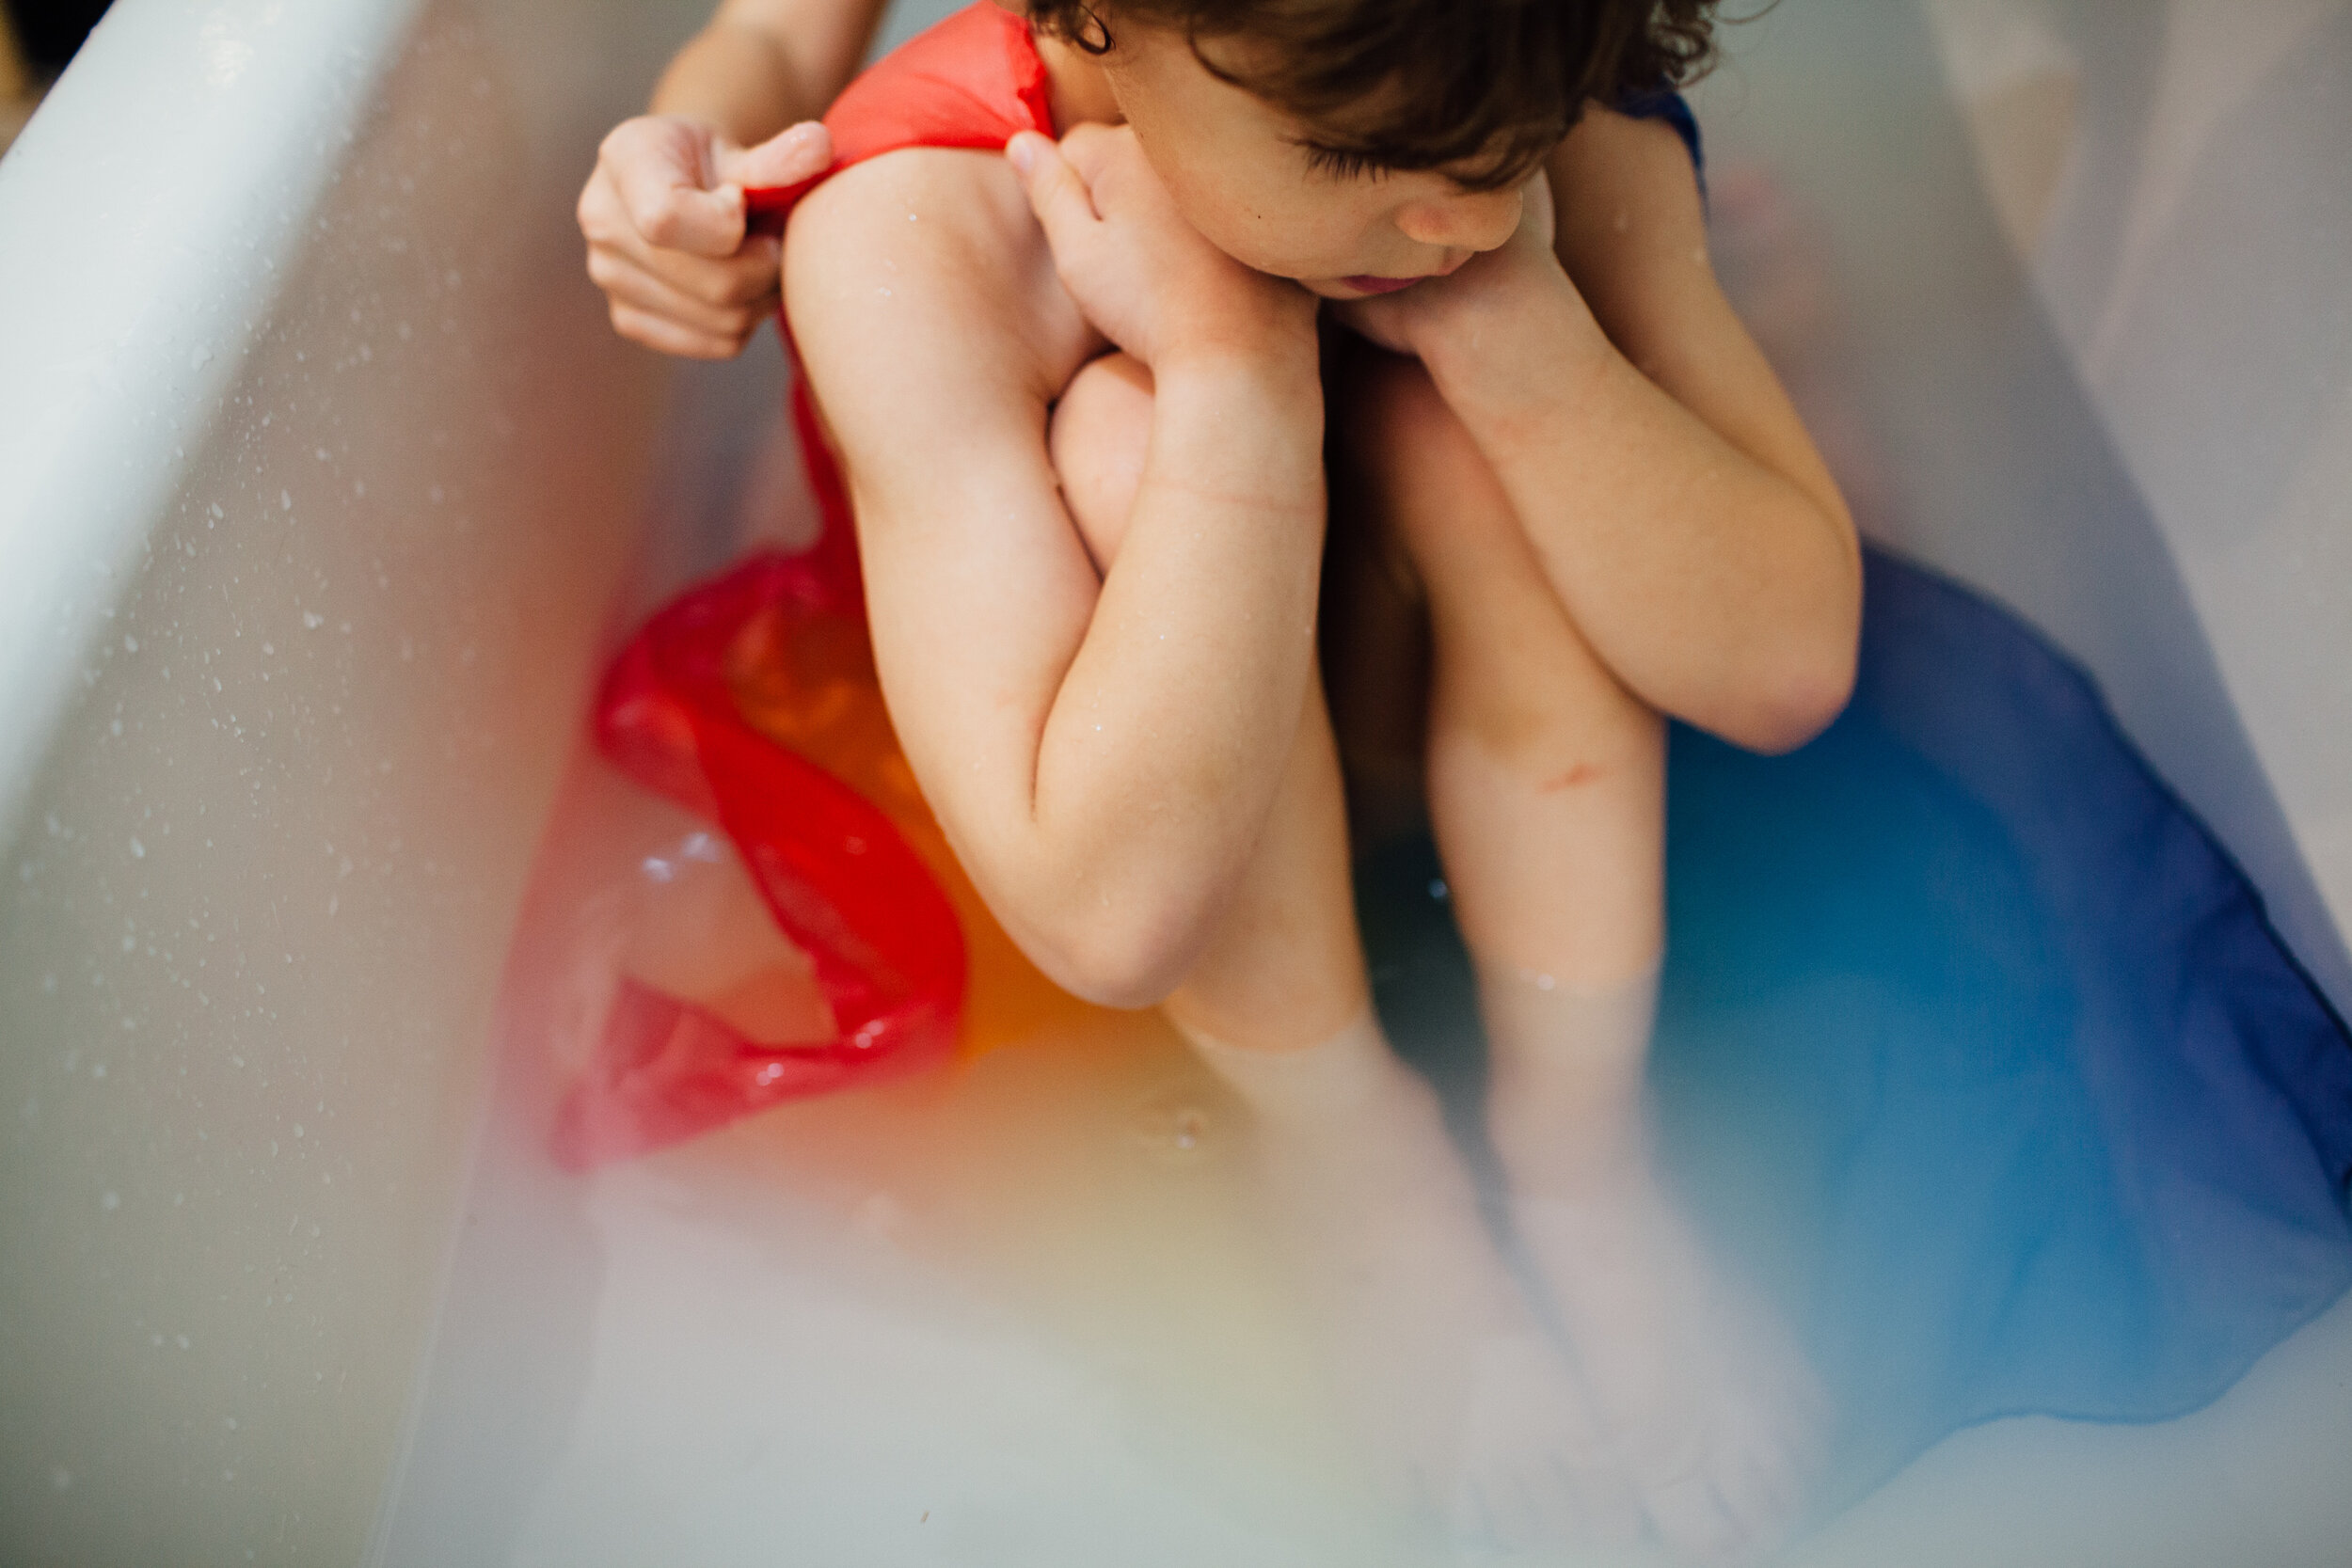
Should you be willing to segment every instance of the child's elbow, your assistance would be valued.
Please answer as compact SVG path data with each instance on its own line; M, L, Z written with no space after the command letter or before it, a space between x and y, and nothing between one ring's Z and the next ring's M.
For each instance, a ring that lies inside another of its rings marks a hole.
M1738 734L1726 736L1740 745L1765 754L1782 754L1803 747L1830 726L1844 710L1851 697L1856 676L1857 647L1854 636L1843 634L1795 640L1759 663Z
M1085 1001L1104 1007L1134 1010L1156 1006L1179 986L1196 959L1198 943L1185 941L1181 924L1157 911L1103 908L1079 918L1064 918L1035 926L1021 945L1037 967L1059 987Z

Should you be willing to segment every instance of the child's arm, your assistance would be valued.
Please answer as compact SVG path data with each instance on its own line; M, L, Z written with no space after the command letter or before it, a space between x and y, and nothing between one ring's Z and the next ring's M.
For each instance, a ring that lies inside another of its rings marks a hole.
M928 150L893 153L837 175L804 199L787 232L785 278L789 318L853 493L877 660L894 722L929 801L975 881L1013 937L1048 974L1082 995L1130 1006L1154 1001L1181 979L1210 933L1264 821L1307 698L1324 515L1320 398L1311 298L1232 263L1183 225L1125 133L1079 131L1066 144L1086 182L1044 143L1032 176L1038 209L1056 231L1051 250L1011 166L992 153ZM1057 492L1045 441L1049 405L1101 343L1073 299L1154 372L1153 423L1141 487L1111 572L1100 578Z
M614 330L644 346L688 357L722 358L738 353L777 305L779 248L772 236L747 236L742 187L793 184L822 170L831 160L830 141L813 121L846 84L872 36L882 0L723 0L709 24L679 52L660 80L648 113L623 122L607 136L578 204L578 220L589 245L588 271L606 295Z
M1859 547L1844 502L1776 379L1724 297L1708 262L1703 212L1689 154L1669 127L1594 108L1551 159L1547 175L1561 208L1554 249L1543 180L1533 183L1520 236L1443 280L1351 307L1375 334L1416 352L1496 471L1578 627L1619 677L1652 705L1751 748L1780 751L1803 742L1836 716L1851 688L1860 616Z
M649 112L701 119L739 147L755 146L792 124L819 115L848 82L870 43L883 0L723 0L709 24L677 53L657 87Z

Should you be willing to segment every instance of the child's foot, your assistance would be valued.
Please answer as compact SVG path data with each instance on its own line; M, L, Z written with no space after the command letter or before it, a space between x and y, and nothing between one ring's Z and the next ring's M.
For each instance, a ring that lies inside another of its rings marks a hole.
M1765 1549L1781 1540L1800 1517L1825 1416L1823 1396L1791 1338L1771 1309L1711 1262L1671 1197L1645 1172L1613 1192L1590 1192L1572 1197L1515 1196L1511 1211L1529 1261L1549 1288L1601 1413L1616 1435L1616 1452L1660 1540L1684 1557L1716 1561Z
M1524 1256L1550 1297L1649 1523L1664 1544L1684 1557L1712 1561L1754 1553L1778 1542L1799 1519L1827 1417L1826 1401L1793 1338L1767 1305L1714 1262L1656 1173L1646 1150L1639 1087L1655 978L1646 976L1619 992L1580 995L1557 987L1501 995L1492 980L1484 987L1490 1031L1497 1038L1491 1127L1511 1191L1511 1214Z
M1471 1182L1445 1129L1434 1093L1393 1057L1368 1019L1339 1039L1305 1052L1254 1053L1209 1043L1201 1052L1251 1106L1266 1205L1322 1318L1343 1400L1394 1487L1460 1538L1518 1548L1638 1536L1642 1516L1624 1478L1608 1455L1590 1398L1526 1301L1485 1227Z

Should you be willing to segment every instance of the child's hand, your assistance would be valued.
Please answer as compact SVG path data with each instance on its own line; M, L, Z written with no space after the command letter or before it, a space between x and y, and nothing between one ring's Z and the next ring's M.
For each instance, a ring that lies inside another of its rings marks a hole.
M1296 355L1311 367L1316 351L1314 297L1293 283L1254 272L1215 248L1178 211L1128 128L1085 124L1074 129L1058 144L1034 132L1016 135L1006 147L1053 252L1057 274L1085 316L1104 337L1157 372L1171 359L1197 355L1227 357Z
M815 121L795 125L754 148L742 149L701 121L675 116L644 116L626 121L607 135L576 210L588 247L588 275L607 295L613 328L623 337L666 354L710 359L733 357L779 303L780 242L771 235L747 235L743 188L791 185L822 171L833 161L829 133Z
M1385 349L1422 359L1444 385L1446 364L1474 355L1490 359L1508 338L1488 333L1490 325L1508 335L1510 323L1548 300L1569 304L1582 315L1582 303L1553 251L1555 211L1547 176L1540 170L1523 186L1522 220L1514 234L1498 248L1475 255L1452 274L1424 279L1398 293L1336 303L1333 311L1343 325Z

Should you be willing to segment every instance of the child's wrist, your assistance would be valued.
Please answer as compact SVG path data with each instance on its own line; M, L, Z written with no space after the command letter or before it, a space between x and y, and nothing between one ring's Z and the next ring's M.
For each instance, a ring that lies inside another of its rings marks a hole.
M1279 403L1304 399L1320 405L1320 373L1312 330L1305 334L1273 333L1254 337L1209 335L1168 345L1151 363L1155 385L1164 394L1182 386L1219 390L1222 395L1263 396Z
M1462 301L1462 314L1423 346L1422 358L1448 404L1475 430L1518 429L1539 423L1575 400L1615 352L1573 285L1562 275L1558 286L1515 296Z
M1283 357L1217 352L1175 357L1153 367L1152 465L1172 464L1165 470L1200 493L1248 500L1253 509L1296 514L1300 521L1320 525L1324 406L1318 368L1312 360L1298 368Z

